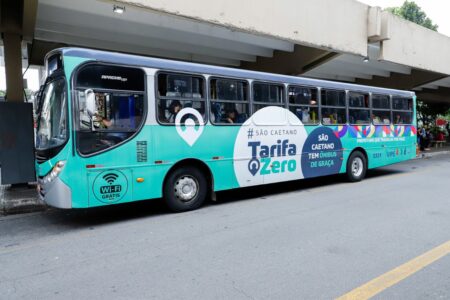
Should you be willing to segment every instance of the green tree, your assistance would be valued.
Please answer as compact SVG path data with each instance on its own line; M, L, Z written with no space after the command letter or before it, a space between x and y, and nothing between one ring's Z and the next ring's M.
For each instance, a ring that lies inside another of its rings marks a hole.
M450 103L428 103L418 100L417 103L417 120L425 125L433 125L438 117L445 117L450 116Z
M394 7L386 8L386 10L392 13L405 19L432 30L437 32L438 25L433 23L431 19L427 17L426 13L413 1L408 1L406 0L401 7Z

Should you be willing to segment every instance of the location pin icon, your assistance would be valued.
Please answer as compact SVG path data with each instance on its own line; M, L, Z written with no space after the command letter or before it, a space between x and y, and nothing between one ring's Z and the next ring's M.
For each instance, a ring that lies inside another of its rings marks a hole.
M260 164L259 160L255 157L254 157L249 161L248 166L248 168L251 174L254 176L256 175L260 168Z
M204 127L204 121L200 113L196 110L192 108L185 108L180 110L176 116L175 120L175 124L177 132L180 136L191 148L201 135L203 131ZM192 117L187 118L184 124L184 128L181 127L181 121L182 117L189 114L197 119L199 125L196 129L196 123Z

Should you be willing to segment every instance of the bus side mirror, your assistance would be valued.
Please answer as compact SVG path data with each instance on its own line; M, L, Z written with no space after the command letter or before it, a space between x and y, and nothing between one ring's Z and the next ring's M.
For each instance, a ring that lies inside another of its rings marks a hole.
M43 85L45 84L41 85L35 96L34 103L35 111L38 115L40 113L41 109L41 108L43 93L45 85Z

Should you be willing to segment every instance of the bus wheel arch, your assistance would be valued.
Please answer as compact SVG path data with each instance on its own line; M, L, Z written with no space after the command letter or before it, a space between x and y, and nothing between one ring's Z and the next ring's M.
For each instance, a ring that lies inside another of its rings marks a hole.
M368 156L366 151L362 147L357 147L352 150L347 160L346 169L346 173L349 181L353 182L357 182L363 180L367 172L368 168Z
M196 159L184 159L173 165L168 171L164 179L162 190L163 197L166 203L172 211L179 212L191 210L199 208L207 199L212 197L214 184L211 170L203 161ZM177 189L177 184L180 184L180 179L186 183L184 184L191 184L198 189L199 196L195 203L181 202L179 196L176 191L174 196L173 191Z

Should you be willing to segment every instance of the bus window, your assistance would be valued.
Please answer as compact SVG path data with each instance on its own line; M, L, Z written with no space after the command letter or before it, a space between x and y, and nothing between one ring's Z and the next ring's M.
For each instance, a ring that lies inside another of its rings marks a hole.
M322 124L326 125L343 124L347 122L346 114L345 101L345 92L336 90L321 90L321 105L322 103L321 112Z
M408 98L398 97L394 97L392 98L393 106L393 110L404 110L408 111L412 110L412 99Z
M293 113L300 119L303 124L309 124L311 125L319 123L318 112L318 92L317 88L294 86L290 86L288 94L289 104L289 110Z
M356 92L349 92L348 96L349 98L349 124L369 124L370 122L369 96L368 94Z
M398 111L394 111L394 124L411 124L412 122L412 112L406 112Z
M283 95L284 93L284 89L283 85L272 84L264 83L253 83L253 102L254 100L253 109L253 113L260 109L267 106L284 106L284 99Z
M81 154L92 154L114 146L124 141L134 135L144 122L145 110L144 104L145 76L143 70L124 67L90 64L80 69L76 78L76 89L78 113L76 115L77 121L77 141L78 149ZM94 99L94 111L88 111L87 97Z
M184 74L161 73L158 75L157 112L157 117L159 122L167 124L174 124L177 113L184 108L194 108L201 114L204 120L206 120L205 111L206 103L204 89L204 81L203 77Z
M371 118L374 125L388 125L392 123L391 118L391 113L390 109L391 105L390 100L390 96L386 95L372 95L372 114Z
M395 96L392 98L393 114L393 120L394 124L411 124L412 122L412 98L396 97Z
M249 118L248 84L246 81L231 79L213 78L210 82L211 115L211 122L215 124L242 124Z
M135 131L140 125L143 114L143 95L141 94L126 93L120 92L94 92L95 98L96 113L93 117L93 124L94 128L110 131ZM80 108L80 129L85 130L89 130L91 126L88 113L86 109L85 95L85 91L78 91L78 96Z
M372 105L373 109L385 109L389 110L390 108L390 99L388 95L373 95L372 98Z

